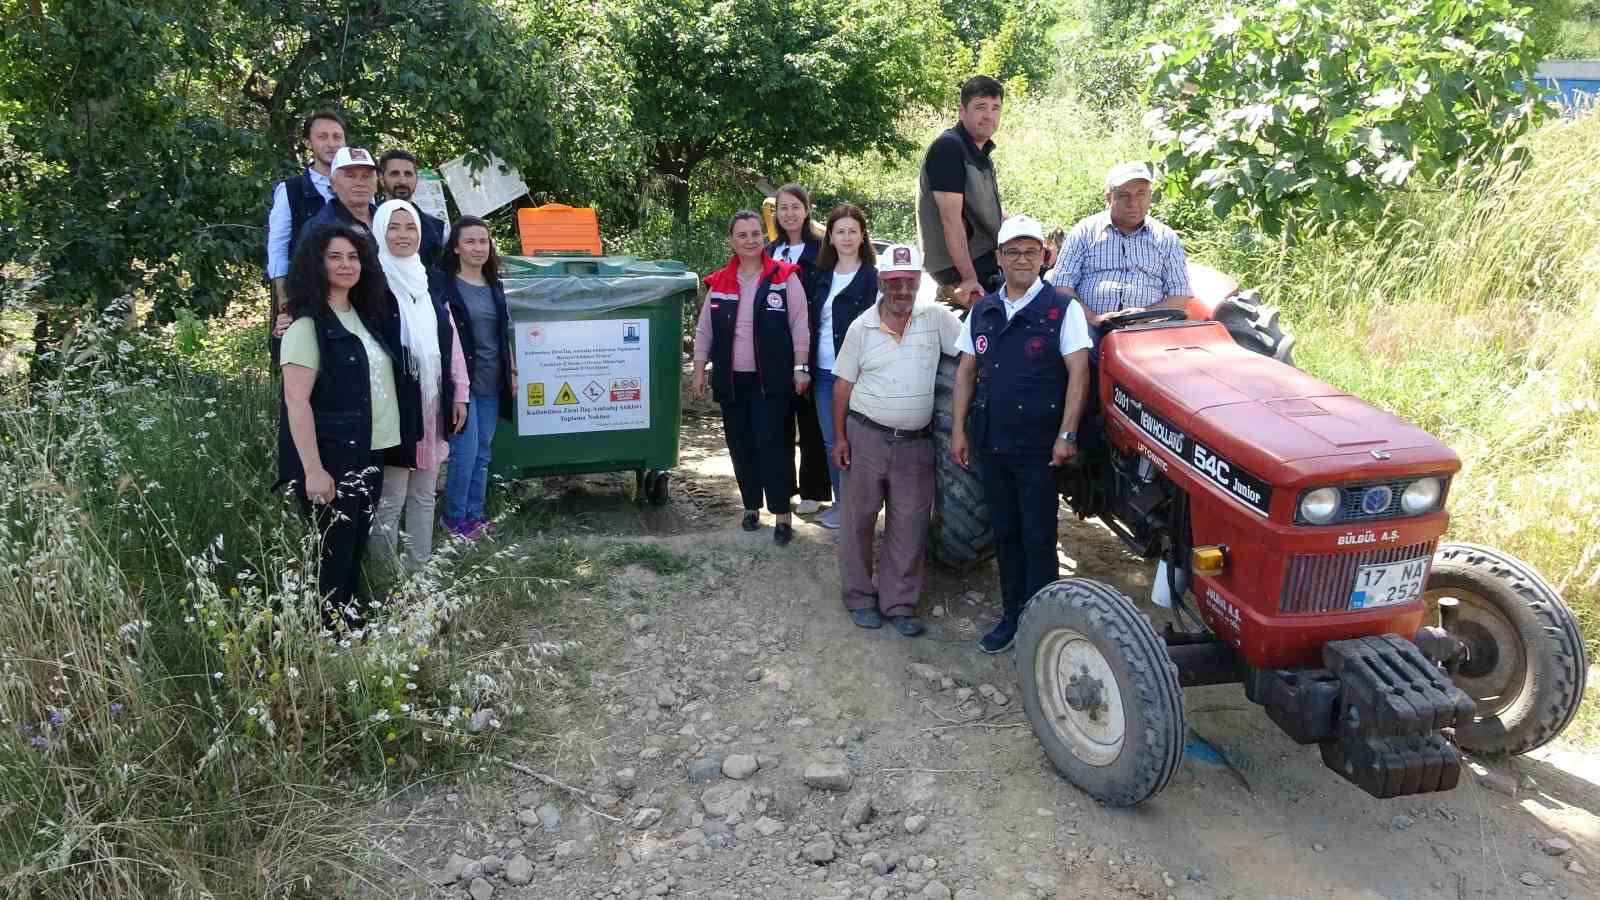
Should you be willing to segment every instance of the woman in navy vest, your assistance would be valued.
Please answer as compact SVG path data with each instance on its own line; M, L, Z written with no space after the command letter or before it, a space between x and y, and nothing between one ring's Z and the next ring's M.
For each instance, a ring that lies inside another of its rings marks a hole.
M748 210L735 213L729 224L728 242L733 255L727 266L706 276L707 295L698 319L694 344L693 396L703 400L707 395L706 362L712 361L711 394L721 405L724 431L744 506L742 528L751 532L760 528L759 509L764 494L768 510L776 516L774 541L781 546L792 540L790 497L793 491L793 445L789 433L792 401L810 386L809 364L810 342L805 292L795 265L775 261L763 252L761 219Z
M406 200L389 200L379 206L373 217L373 231L380 243L379 259L392 302L400 313L402 356L407 375L417 383L423 428L418 440L387 449L382 494L376 518L373 550L386 565L395 565L400 518L405 515L406 551L403 561L406 570L415 571L431 558L438 470L449 454L448 436L460 430L467 418L468 379L460 343L444 297L430 290L430 274L421 257L422 227L418 210Z
M815 285L822 240L811 219L811 204L808 193L801 185L790 183L779 188L775 196L775 216L779 238L766 246L766 253L777 261L799 266L801 284L809 298L819 295ZM789 442L794 445L797 427L800 451L798 477L791 482L791 493L798 493L801 499L794 511L804 515L815 513L821 505L837 496L837 487L828 462L825 438L810 396L803 396L794 403L794 420L790 423Z
M279 484L293 482L303 507L312 512L323 543L319 582L327 624L332 628L340 619L353 630L362 624L365 595L361 565L376 504L383 488L383 450L416 439L422 430L418 405L409 400L400 349L399 315L388 302L382 270L364 235L345 225L313 229L297 248L285 285L291 322L282 335L283 400L279 444Z
M813 366L813 413L819 423L828 461L827 466L834 497L842 497L840 486L841 473L833 463L833 364L849 325L876 302L877 290L876 260L863 211L853 204L845 203L835 207L827 217L822 247L818 256L818 270L810 286L811 301L808 305ZM840 509L835 505L814 520L825 528L835 529L840 526Z
M485 221L469 216L456 221L440 253L439 268L430 273L433 296L443 298L456 322L470 390L465 425L451 436L443 524L452 535L476 539L491 530L485 512L487 473L491 457L491 447L499 418L512 419L515 373L508 308L499 272L498 256Z

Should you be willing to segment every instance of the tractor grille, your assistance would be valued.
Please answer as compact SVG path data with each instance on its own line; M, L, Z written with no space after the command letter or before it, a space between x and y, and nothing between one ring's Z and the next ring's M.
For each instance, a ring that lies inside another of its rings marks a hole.
M1354 553L1293 555L1289 560L1280 600L1280 613L1324 613L1348 609L1357 569L1362 566L1395 562L1425 556L1432 557L1435 544L1431 541L1402 547L1366 550Z

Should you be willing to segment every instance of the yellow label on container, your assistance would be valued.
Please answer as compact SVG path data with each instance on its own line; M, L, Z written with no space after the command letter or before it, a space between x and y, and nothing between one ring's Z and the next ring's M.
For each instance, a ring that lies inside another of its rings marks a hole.
M545 391L543 382L530 382L527 386L527 405L531 407L543 406L545 403Z
M561 406L570 405L577 405L579 401L570 384L564 382L557 394L553 405Z

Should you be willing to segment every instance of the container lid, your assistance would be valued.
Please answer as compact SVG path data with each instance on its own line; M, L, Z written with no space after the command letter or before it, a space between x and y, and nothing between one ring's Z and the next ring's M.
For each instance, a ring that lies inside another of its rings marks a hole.
M698 277L677 260L643 260L630 256L595 256L559 253L529 257L502 257L502 276L511 312L560 310L598 312L644 304L682 292L694 292L698 286Z

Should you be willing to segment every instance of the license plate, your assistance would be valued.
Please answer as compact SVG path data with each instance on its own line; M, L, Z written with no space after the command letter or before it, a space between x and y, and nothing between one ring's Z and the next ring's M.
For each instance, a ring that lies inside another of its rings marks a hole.
M1357 569L1349 605L1350 609L1365 609L1407 603L1420 598L1424 590L1430 557L1420 557L1391 563L1364 566Z

